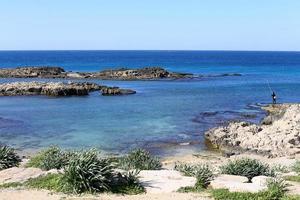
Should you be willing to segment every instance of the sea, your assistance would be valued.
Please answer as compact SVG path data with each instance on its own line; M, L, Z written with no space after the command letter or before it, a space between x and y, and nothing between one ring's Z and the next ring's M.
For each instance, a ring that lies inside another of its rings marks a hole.
M166 156L190 152L199 152L209 150L210 146L204 136L205 131L216 126L222 126L231 121L243 120L253 123L259 123L266 113L259 108L272 102L271 92L275 90L279 103L300 102L300 52L266 52L244 51L0 51L0 68L12 68L22 66L59 66L68 71L97 71L105 69L130 68L139 68L153 66L160 66L170 71L177 72L193 73L197 78L177 80L119 81L89 80L96 83L136 90L137 94L125 96L103 96L98 92L93 92L89 96L79 97L61 97L57 98L41 96L0 97L0 143L12 146L20 150L38 150L54 144L66 149L76 149L97 148L104 152L114 154L122 154L136 148L144 148L157 155ZM1 78L0 82L31 81L27 79L14 79ZM33 79L37 81L67 81L56 79ZM231 76L237 73L241 76Z

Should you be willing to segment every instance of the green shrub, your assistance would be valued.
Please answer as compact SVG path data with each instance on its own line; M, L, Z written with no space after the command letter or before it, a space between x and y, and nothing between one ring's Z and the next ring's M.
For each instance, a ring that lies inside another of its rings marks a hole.
M79 193L90 192L90 193L106 191L110 188L110 183L113 175L112 166L106 159L99 159L97 150L93 150L86 151L79 153L70 160L68 164L65 168L63 178L65 185L66 190L70 191L73 193Z
M292 167L293 171L294 171L300 174L300 162L298 159L296 162Z
M268 165L264 164L257 160L253 159L245 158L241 158L243 159L233 160L235 161L230 161L226 164L222 166L221 167L220 169L222 174L238 175L247 177L249 180L250 182L253 177L262 175L267 176L274 176L274 171L270 169L270 167Z
M70 152L63 152L59 147L53 146L47 149L43 150L36 155L37 156L32 157L26 165L28 167L34 167L42 169L42 170L59 169L63 168L66 164L67 166L68 161L70 158Z
M111 190L113 193L130 194L138 194L143 193L145 192L145 188L140 184L138 177L139 171L133 170L135 171L129 171L124 174L119 173L118 175L114 177L114 179L111 183Z
M288 167L286 166L280 165L276 165L272 167L272 170L275 172L288 173L290 171Z
M131 170L135 169L140 170L155 170L160 169L162 165L158 158L151 155L148 151L140 149L139 149L131 151L127 156L125 156L119 159L119 167L125 170Z
M174 169L178 171L179 171L185 175L186 176L191 176L196 178L197 180L195 187L194 186L193 190L198 190L202 188L206 188L210 183L213 179L214 176L210 166L206 164L196 165L190 165L179 163L180 164L176 163Z
M264 192L264 197L268 198L266 199L278 200L282 198L285 194L287 191L287 184L283 181L285 180L279 179L273 179L269 181L268 182L268 190Z
M15 153L14 149L7 146L0 146L0 170L1 170L13 167L18 166L21 161L20 157Z

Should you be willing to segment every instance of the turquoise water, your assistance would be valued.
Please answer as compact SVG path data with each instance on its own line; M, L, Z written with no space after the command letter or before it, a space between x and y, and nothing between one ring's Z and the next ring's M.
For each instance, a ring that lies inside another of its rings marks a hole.
M148 149L155 153L163 155L192 150L201 151L206 149L203 134L206 129L234 119L258 122L264 114L257 105L271 103L269 84L277 92L279 102L299 102L300 96L300 52L252 52L152 51L36 51L34 52L0 52L0 67L6 67L36 65L57 65L73 71L93 71L101 69L124 66L129 67L162 66L172 71L191 72L197 74L219 75L225 73L241 73L242 76L211 77L189 80L157 81L92 81L102 84L134 89L138 94L126 96L101 96L97 91L85 97L52 98L39 96L31 97L0 97L0 142L22 149L42 148L52 144L57 144L65 148L79 148L96 147L109 152L116 153L125 152L132 148L141 147ZM20 79L0 79L1 82L20 81Z

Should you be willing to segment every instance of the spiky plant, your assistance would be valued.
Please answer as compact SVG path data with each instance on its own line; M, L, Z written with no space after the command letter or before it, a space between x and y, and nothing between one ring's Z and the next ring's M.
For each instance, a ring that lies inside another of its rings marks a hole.
M206 188L210 183L213 180L214 176L213 172L210 166L206 164L190 165L185 164L181 163L176 163L174 169L181 172L182 173L186 176L188 176L195 177L197 181L195 187L196 188Z
M269 165L263 163L255 159L245 158L241 158L243 159L239 159L232 161L230 161L226 164L220 167L221 173L235 175L246 176L250 182L253 177L262 175L267 176L274 176L274 170L270 169Z
M39 152L38 154L31 158L27 164L25 165L28 167L35 167L40 168L44 170L56 169L60 169L67 165L69 161L76 153L77 152L63 151L58 147L56 146L52 146L48 148Z
M96 150L93 149L79 153L70 160L68 165L65 167L64 172L63 179L66 183L65 187L70 191L74 193L82 193L87 192L92 193L105 191L109 189L109 185L113 174L113 169L111 164L105 159L100 159Z
M126 156L125 156L119 160L119 167L126 170L131 170L135 169L140 170L155 170L160 169L162 165L158 158L154 156L151 155L148 151L141 149L137 149L132 151Z
M1 170L13 167L18 166L21 161L20 157L16 154L14 149L10 147L6 146L0 146L0 170Z

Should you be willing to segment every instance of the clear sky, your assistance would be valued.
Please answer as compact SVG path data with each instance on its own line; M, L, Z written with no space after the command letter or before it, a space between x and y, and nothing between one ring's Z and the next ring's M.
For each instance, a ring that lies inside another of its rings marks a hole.
M281 50L300 51L300 0L0 0L0 50L72 50L100 49L157 50Z

